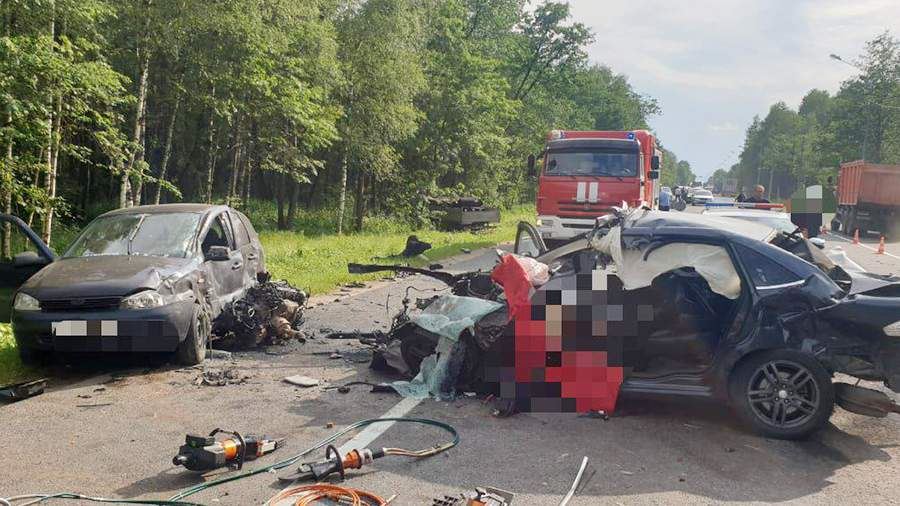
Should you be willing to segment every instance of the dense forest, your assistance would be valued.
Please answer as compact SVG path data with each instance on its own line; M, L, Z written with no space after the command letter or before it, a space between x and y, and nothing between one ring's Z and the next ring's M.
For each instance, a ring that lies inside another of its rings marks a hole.
M797 111L782 102L772 105L764 119L755 118L748 129L739 161L728 170L718 169L712 178L717 185L728 178L735 178L745 189L759 183L767 187L770 195L777 199L789 197L796 188L812 184L826 184L829 176L835 181L840 162L863 159L875 163L900 164L900 42L889 33L883 33L869 42L864 54L854 61L843 60L839 55L832 55L835 65L847 64L857 68L858 74L842 83L838 92L833 95L818 89L811 90L803 98Z
M56 222L78 223L112 207L183 201L224 202L240 207L258 199L277 203L278 227L289 229L299 209L322 209L337 232L361 228L367 215L389 215L418 226L427 220L426 196L473 195L495 205L511 205L532 198L524 161L528 154L538 151L549 129L647 129L647 118L660 112L655 101L636 92L622 75L588 61L586 47L593 39L590 31L571 17L566 3L548 2L533 6L519 0L0 0L0 209L21 216L48 240ZM675 178L676 156L668 153L669 178ZM683 177L691 172L688 163L681 162Z

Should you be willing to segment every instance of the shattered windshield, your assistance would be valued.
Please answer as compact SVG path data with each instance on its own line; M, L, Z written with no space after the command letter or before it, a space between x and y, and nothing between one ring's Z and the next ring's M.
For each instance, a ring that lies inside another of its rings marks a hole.
M638 152L618 150L553 150L548 153L547 164L545 175L552 176L589 176L612 177L634 177L638 175L639 156Z
M200 222L201 215L196 213L160 213L158 214L121 214L101 217L93 221L78 238L63 256L67 257L139 255L186 258Z

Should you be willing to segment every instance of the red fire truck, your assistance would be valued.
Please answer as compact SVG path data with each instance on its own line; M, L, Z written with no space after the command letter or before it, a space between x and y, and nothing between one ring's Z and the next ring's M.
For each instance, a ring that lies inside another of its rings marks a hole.
M658 180L661 155L654 136L649 131L568 131L554 130L549 135L540 163L537 198L538 229L545 242L559 242L568 240L592 228L596 218L611 212L613 206L621 206L623 201L632 207L643 205L656 206L659 190ZM535 158L529 156L529 170L535 173Z

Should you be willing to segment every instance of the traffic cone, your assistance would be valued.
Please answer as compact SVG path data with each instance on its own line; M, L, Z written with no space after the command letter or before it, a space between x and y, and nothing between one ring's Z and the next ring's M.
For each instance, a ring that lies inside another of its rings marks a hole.
M876 253L881 255L885 254L885 237L882 235L880 239L879 245L877 250Z
M852 243L857 245L860 244L859 235L859 230L858 228L854 230L854 234Z

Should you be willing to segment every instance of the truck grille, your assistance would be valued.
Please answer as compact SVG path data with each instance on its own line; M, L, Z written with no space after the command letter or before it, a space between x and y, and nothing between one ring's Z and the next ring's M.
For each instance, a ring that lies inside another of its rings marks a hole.
M599 213L598 215L612 213L612 208L605 204L601 204L597 205L593 204L589 204L586 206L583 204L579 204L569 202L567 203L559 203L559 212Z
M78 298L66 299L46 300L40 301L40 306L43 311L54 312L79 311L91 311L118 308L121 298L119 297L97 297L95 298Z

